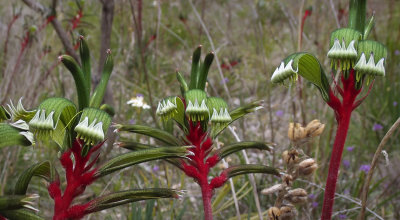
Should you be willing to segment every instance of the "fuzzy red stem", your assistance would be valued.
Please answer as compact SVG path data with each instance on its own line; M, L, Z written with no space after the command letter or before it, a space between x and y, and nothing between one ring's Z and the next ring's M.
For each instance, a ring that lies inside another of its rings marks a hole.
M329 220L331 219L334 201L334 198L338 176L343 150L347 135L352 111L355 100L361 90L355 89L354 71L351 69L350 76L346 79L342 77L343 89L343 99L341 105L338 105L338 99L333 99L327 104L335 110L336 117L338 124L336 135L331 156L329 168L327 181L326 183L324 199L322 211L321 220Z

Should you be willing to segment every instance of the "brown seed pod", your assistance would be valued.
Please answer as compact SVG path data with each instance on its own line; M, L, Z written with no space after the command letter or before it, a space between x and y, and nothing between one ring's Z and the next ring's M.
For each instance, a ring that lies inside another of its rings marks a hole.
M283 205L280 209L280 215L281 213L280 220L290 220L295 219L296 214L296 210L294 206L290 204L286 204L288 205Z
M308 137L315 137L321 135L324 130L325 126L324 124L320 123L320 121L316 119L308 123L305 129Z
M280 213L280 209L276 207L272 207L268 209L268 219L271 220L279 220Z
M298 170L300 175L307 176L312 174L318 167L318 166L314 159L313 158L309 158L300 162L299 165Z
M298 163L299 159L298 155L300 154L295 150L293 150L287 151L287 150L282 153L282 158L284 162L288 165L292 165L296 163Z
M284 198L288 201L294 204L298 204L303 203L307 201L307 193L304 189L300 188L296 188L296 189L291 190L286 194Z
M304 127L302 127L299 123L293 124L295 123L290 123L289 126L288 132L288 136L291 141L296 142L301 140L307 137L307 133Z

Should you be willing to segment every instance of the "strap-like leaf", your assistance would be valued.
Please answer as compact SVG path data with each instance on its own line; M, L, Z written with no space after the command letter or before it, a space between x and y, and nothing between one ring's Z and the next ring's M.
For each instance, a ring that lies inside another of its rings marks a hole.
M20 145L25 146L29 146L33 144L33 135L28 133L28 132L17 128L5 123L0 123L0 148L8 146Z
M242 117L259 109L263 107L262 106L263 101L262 100L260 101L255 101L245 105L237 108L233 110L229 113L231 117L232 121L222 126L214 127L212 133L213 138L217 137L223 130L236 120Z
M45 219L29 211L22 209L17 209L19 210L14 210L0 211L0 215L8 219L13 219L30 220L43 220Z
M320 90L322 97L325 101L329 101L329 94L330 86L325 74L319 62L315 56L309 53L305 52L299 52L301 53L296 53L289 56L285 59L285 63L293 59L293 68L298 70L297 74L298 74L312 83Z
M120 131L126 131L140 134L152 137L165 143L166 144L174 146L181 146L182 144L176 137L169 133L160 129L154 128L148 126L140 125L116 125L115 127Z
M47 181L50 182L59 181L59 176L57 172L50 162L49 161L46 161L35 164L21 174L15 186L14 194L19 195L25 195L29 184L33 176L37 176L43 178Z
M107 52L107 56L106 60L104 64L103 71L101 77L101 79L94 92L91 98L90 103L90 107L98 108L101 104L103 100L109 79L112 72L114 63L113 62L113 58L109 49Z
M180 84L181 94L184 95L189 89L189 88L185 80L179 71L177 71L176 74L177 80L178 80Z
M157 148L157 146L144 144L132 141L126 140L121 141L123 142L118 143L118 146L123 148L128 149L133 151L146 149ZM180 164L179 159L171 158L167 159L164 159L168 162L180 169L182 169L181 162Z
M98 177L104 176L111 173L116 171L130 166L148 161L161 159L172 158L182 158L187 156L189 151L187 146L182 146L180 147L164 147L148 149L140 150L118 156L105 163L102 167L99 168L95 175Z
M83 36L80 36L79 39L79 49L82 67L82 71L85 78L86 85L90 93L91 89L91 69L90 56L90 52L86 41L85 41Z
M202 46L200 44L193 53L192 58L192 62L191 75L190 80L189 89L196 89L197 87L198 82L199 78L200 59L201 55L201 50Z
M197 89L199 89L204 90L205 88L206 83L209 70L214 58L214 53L210 52L212 53L207 54L204 60L204 63L202 63L201 68L199 74L199 79L197 85Z
M279 171L276 169L272 167L261 165L250 164L247 164L243 165L239 165L230 167L223 171L227 176L227 178L230 178L239 175L251 173L261 173L270 174L278 176L280 176Z
M72 75L74 79L77 91L79 107L79 111L83 109L89 105L89 99L90 91L88 87L87 88L86 78L83 73L81 69L74 59L71 56L67 55L63 55L59 57L61 61L70 72Z
M274 145L273 143L259 142L247 142L243 141L245 142L240 142L232 144L225 146L218 150L215 154L216 154L220 157L218 158L224 158L229 155L238 151L248 149L254 149L265 150L270 151Z
M91 213L96 212L114 207L125 204L133 202L151 199L168 198L179 198L179 191L173 189L155 188L151 188L149 189L136 189L124 191L117 192L102 196L95 199L90 202L90 205L87 210L87 213Z

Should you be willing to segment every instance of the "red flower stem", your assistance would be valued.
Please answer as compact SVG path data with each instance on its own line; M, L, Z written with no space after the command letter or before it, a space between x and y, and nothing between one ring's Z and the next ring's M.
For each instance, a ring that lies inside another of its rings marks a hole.
M331 106L335 111L335 113L338 124L336 135L331 156L327 180L325 190L323 206L322 211L321 220L330 220L332 215L336 186L343 150L347 135L352 111L355 100L361 90L357 90L355 87L354 72L352 69L347 80L342 75L343 91L343 99L339 106L337 102L338 101L337 97L333 97L333 93L330 94L331 98L327 105Z

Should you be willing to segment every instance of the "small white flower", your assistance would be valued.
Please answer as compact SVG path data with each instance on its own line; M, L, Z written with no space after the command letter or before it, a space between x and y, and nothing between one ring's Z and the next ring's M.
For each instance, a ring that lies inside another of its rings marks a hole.
M340 45L340 41L337 39L336 38L332 47L328 52L327 56L332 59L356 59L357 57L357 52L354 45L355 45L355 40L352 40L349 44L347 48L346 49L346 45L344 39L342 41L342 45Z
M8 107L10 112L11 118L12 121L16 121L20 119L25 119L30 115L34 115L32 114L36 111L28 111L23 107L22 102L22 98L20 98L16 107L14 105L12 101L10 99L10 104L7 104ZM27 121L26 119L25 121Z
M150 109L150 107L146 102L145 104L143 96L139 95L134 98L132 98L126 103L132 106L133 107L141 108L146 109Z
M45 109L38 109L34 117L30 120L29 125L32 128L36 130L54 130L56 126L54 123L53 119L54 111L50 112L50 114L46 117Z
M297 77L298 67L297 70L294 70L292 64L293 64L293 60L291 60L285 65L283 60L278 68L276 68L276 69L272 75L271 80L274 83L281 83L288 78L292 80L290 81L296 81L298 76Z

